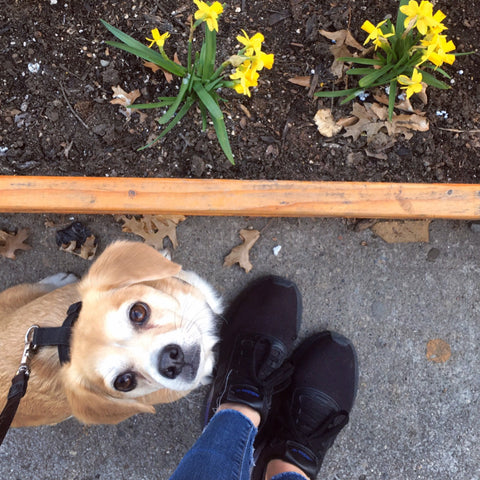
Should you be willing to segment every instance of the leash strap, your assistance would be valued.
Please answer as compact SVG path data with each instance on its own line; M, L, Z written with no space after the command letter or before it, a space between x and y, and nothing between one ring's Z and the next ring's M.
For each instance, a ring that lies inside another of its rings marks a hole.
M63 364L70 361L70 340L72 327L79 315L83 303L77 302L69 307L66 318L61 327L39 327L36 325L30 327L25 336L25 344L20 367L13 379L7 398L7 402L0 415L0 446L4 439L17 411L20 401L26 393L27 386L30 373L29 362L31 355L36 351L38 347L47 346L57 346L60 363Z
M6 404L0 416L0 445L1 445L12 422L18 408L21 398L25 395L29 378L28 371L21 369L12 380L12 385L9 391Z

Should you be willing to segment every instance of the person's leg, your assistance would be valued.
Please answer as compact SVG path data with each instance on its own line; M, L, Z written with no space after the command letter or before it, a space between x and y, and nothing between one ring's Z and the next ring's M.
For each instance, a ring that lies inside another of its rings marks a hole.
M170 480L206 480L210 479L221 480L249 480L253 457L253 444L260 418L258 412L240 404L226 404L221 406L211 420L198 440L181 461Z
M291 353L300 326L301 300L297 287L290 281L276 277L267 277L252 284L238 297L226 314L226 323L222 330L218 366L209 397L206 412L206 427L201 436L179 465L170 480L248 480L253 466L253 443L259 425L265 422L270 408L273 393L286 388L293 368L285 364Z
M308 477L306 477L302 474L296 473L290 471L286 471L288 472L281 473L273 477L272 476L270 480L303 480Z
M272 414L257 441L258 459L251 480L272 480L315 479L319 471L327 451L333 444L338 434L348 422L350 412L353 406L358 384L358 362L355 350L351 342L341 335L331 332L323 332L309 338L293 353L292 360L295 369L290 387L273 399Z

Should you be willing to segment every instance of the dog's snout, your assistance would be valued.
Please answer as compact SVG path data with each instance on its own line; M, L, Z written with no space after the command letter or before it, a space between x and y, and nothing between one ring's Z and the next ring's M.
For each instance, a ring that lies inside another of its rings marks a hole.
M159 355L158 362L158 368L161 375L169 379L174 379L180 375L185 364L184 352L180 346L175 344L170 344L163 348Z

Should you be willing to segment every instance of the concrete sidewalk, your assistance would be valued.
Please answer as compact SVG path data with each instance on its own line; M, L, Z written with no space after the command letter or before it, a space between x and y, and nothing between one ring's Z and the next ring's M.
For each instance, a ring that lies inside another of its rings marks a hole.
M369 231L355 232L340 219L260 219L190 217L177 230L180 245L173 255L175 261L205 277L229 300L250 280L265 273L283 275L297 282L304 299L302 338L327 327L351 338L357 347L361 366L359 392L349 426L341 433L326 459L319 478L331 480L479 480L480 451L478 447L480 427L479 403L480 389L480 307L477 300L480 266L480 233L473 233L465 222L435 221L430 225L430 244L387 244ZM83 426L73 419L52 427L10 430L0 451L0 479L11 480L168 479L178 462L199 435L204 390L197 391L177 403L158 407L156 415L139 415L116 426ZM55 230L44 227L45 215L0 215L0 229L31 228L31 251L19 253L16 262L0 258L0 289L24 281L35 281L58 271L72 271L80 275L89 267L86 261L57 250L54 244ZM248 276L238 267L222 268L223 258L239 241L238 230L249 225L264 231L250 254L254 268ZM109 241L119 238L130 238L110 216L75 216L90 227L100 240L102 250ZM437 337L451 345L452 355L448 362L436 364L426 359L426 344ZM48 215L49 220L68 222L70 217ZM273 255L272 248L282 246L278 256Z

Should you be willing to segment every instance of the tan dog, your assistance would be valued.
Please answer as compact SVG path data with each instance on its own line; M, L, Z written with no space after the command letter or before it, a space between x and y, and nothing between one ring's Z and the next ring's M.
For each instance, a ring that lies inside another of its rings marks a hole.
M21 402L12 426L27 426L57 423L73 415L84 423L117 423L139 412L155 412L153 405L174 401L209 379L214 363L212 349L216 342L216 318L221 312L220 301L209 285L194 273L185 271L151 247L141 243L121 241L110 245L95 262L85 277L78 284L74 275L60 274L49 277L38 283L18 285L0 293L0 410L4 404L11 381L20 364L26 331L33 324L45 327L62 325L70 304L82 300L82 307L78 319L73 326L70 348L71 361L61 366L56 347L41 347L33 357L27 393Z

